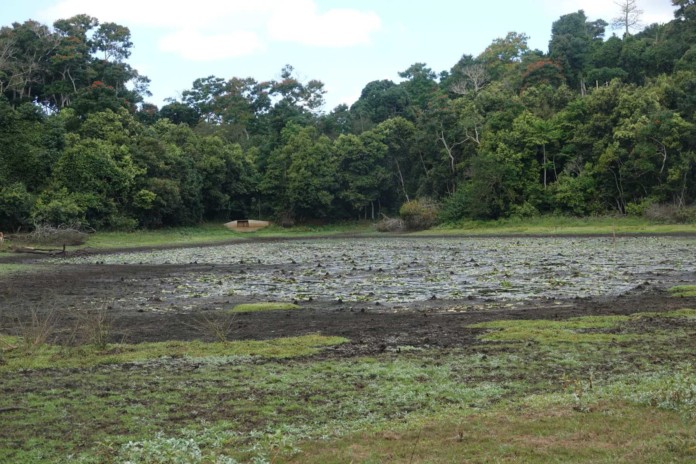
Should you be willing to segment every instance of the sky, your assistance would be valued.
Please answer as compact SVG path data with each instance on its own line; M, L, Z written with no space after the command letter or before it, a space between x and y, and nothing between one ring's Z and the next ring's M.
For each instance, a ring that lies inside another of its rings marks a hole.
M323 82L326 90L324 111L328 112L340 103L350 104L358 99L364 86L371 81L385 79L400 82L399 73L415 63L424 63L437 73L448 70L465 54L476 56L495 40L512 31L528 34L530 48L547 51L553 22L563 15L583 9L590 20L603 19L610 23L620 9L612 0L498 0L494 1L432 0L125 0L112 1L91 0L2 0L0 11L0 27L31 19L50 25L57 19L64 19L79 14L88 14L104 22L112 22L129 27L134 45L129 64L151 80L149 102L162 106L167 98L179 99L183 91L190 89L195 79L213 75L222 78L251 77L259 81L278 79L282 68L289 63L302 81L317 79ZM644 25L672 20L674 10L670 0L638 0Z

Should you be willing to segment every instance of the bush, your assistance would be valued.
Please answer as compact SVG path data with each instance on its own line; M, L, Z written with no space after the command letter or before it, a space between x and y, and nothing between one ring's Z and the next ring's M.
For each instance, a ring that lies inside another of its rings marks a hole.
M28 193L23 183L16 183L8 186L0 187L0 224L6 228L11 229L16 229L29 223L30 214L34 199L32 195Z
M422 230L431 228L438 223L439 208L438 204L429 199L416 199L403 204L400 209L399 213L404 223L404 227L408 230Z
M86 221L85 216L87 208L82 204L78 195L70 193L65 189L50 194L46 193L40 196L34 207L32 214L34 221L43 224L49 224L55 226L78 222L82 223Z
M29 235L28 240L33 243L48 245L64 245L75 246L84 244L88 234L82 231L79 222L67 225L54 226L47 224L39 224L35 225L35 229Z
M693 206L689 207L661 204L652 204L644 210L643 216L651 221L667 223L690 223L696 221L696 207Z
M110 216L107 220L108 228L112 230L131 232L137 229L138 225L138 220L134 218L123 215L115 214Z
M451 196L445 200L440 212L440 220L444 222L455 223L465 218L470 217L470 211L468 207L468 199L465 188L460 188Z
M530 218L539 216L540 214L538 209L528 202L524 202L523 204L519 205L512 205L510 209L510 216L516 218Z
M565 174L560 175L558 181L551 185L550 191L551 195L551 203L556 214L568 214L574 216L586 216L601 212L602 208L601 204L597 201L597 191L594 179L589 175L584 173L576 177Z
M632 216L637 217L646 216L646 211L651 207L658 204L658 202L654 197L649 197L644 199L639 202L634 202L626 204L625 211L627 216Z
M398 218L390 218L385 216L383 219L376 224L376 229L380 232L402 232L404 229L404 221Z

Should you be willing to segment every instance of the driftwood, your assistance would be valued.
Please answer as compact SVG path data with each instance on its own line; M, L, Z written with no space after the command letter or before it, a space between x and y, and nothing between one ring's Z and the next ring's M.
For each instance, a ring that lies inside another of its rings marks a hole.
M14 247L12 250L16 253L27 253L31 254L52 255L57 255L66 254L65 244L62 249L49 249L29 247Z

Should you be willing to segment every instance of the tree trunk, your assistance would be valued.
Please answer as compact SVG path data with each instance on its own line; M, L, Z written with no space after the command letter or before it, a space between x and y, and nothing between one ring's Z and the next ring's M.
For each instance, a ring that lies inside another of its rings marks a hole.
M410 202L410 199L406 190L405 185L404 179L400 167L398 160L398 159L394 158L396 164L399 177L403 192L407 202Z
M546 191L547 185L547 166L546 168L547 160L547 155L546 153L545 144L542 144L543 158L543 182L544 188Z

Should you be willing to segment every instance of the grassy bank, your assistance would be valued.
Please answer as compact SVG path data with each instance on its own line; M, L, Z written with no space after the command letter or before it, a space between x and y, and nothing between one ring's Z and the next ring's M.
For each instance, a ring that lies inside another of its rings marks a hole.
M104 231L88 235L85 245L69 248L116 249L145 247L178 246L242 241L255 238L281 238L326 237L341 235L372 236L384 237L389 235L377 232L374 223L362 221L311 226L303 225L287 228L274 225L251 233L240 233L229 230L220 223L207 223L196 226L127 232ZM440 235L464 236L507 235L566 235L677 234L696 234L696 224L660 224L651 222L641 218L625 217L608 217L574 218L554 216L545 216L536 218L516 219L504 219L496 221L465 221L454 224L446 224L424 231L409 233L409 235L425 236ZM11 251L12 245L29 246L35 245L29 241L15 242L8 240L0 246L0 253Z
M114 249L169 246L186 246L200 244L221 243L246 240L252 238L281 238L327 236L346 234L365 235L375 233L373 225L367 222L351 222L317 226L298 226L290 228L285 228L274 225L254 232L242 233L233 231L218 223L206 223L195 226L133 231L129 232L115 231L101 231L87 235L84 245L67 248L72 249L88 248L95 249ZM0 252L10 252L13 246L25 247L30 246L41 248L60 248L61 244L57 243L50 245L33 243L27 235L18 240L7 239L0 247Z
M463 221L458 223L443 225L430 230L417 233L421 235L443 234L460 235L601 235L624 234L696 234L696 224L665 224L652 222L640 217L598 217L578 218L558 216L541 216L539 217L521 219L517 218L503 219L496 221Z
M661 224L653 223L641 218L619 217L572 218L551 216L547 217L520 219L508 219L496 221L470 221L440 226L429 230L408 234L412 235L450 235L454 236L483 235L573 235L652 234L696 234L696 224ZM374 224L367 222L348 222L343 223L315 226L297 226L289 228L273 226L250 233L239 233L231 231L220 224L204 224L197 227L128 232L101 232L91 235L85 245L92 248L122 248L173 245L189 245L199 243L210 243L261 238L330 237L336 235L376 236L381 237L387 236L376 231Z

